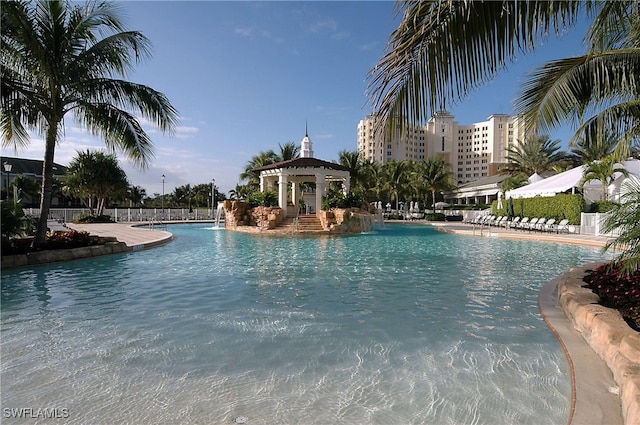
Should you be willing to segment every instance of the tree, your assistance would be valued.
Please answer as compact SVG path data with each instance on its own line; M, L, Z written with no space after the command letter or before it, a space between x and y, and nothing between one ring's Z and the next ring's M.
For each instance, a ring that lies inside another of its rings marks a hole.
M514 175L524 173L529 176L535 173L541 174L571 160L569 156L566 152L560 150L560 140L551 141L548 136L539 136L541 137L525 139L523 142L511 147L507 148L507 163L503 168L502 172Z
M259 177L252 171L253 169L272 164L278 161L279 159L278 155L272 150L270 150L261 152L253 157L248 162L245 167L245 171L240 175L240 179L247 181L246 185L249 189L249 193L259 190Z
M476 88L491 80L520 54L533 51L553 33L559 35L567 31L586 14L588 18L594 17L589 33L590 50L587 55L550 62L539 69L522 85L523 92L516 105L516 111L524 113L529 125L545 132L567 121L583 122L576 134L604 134L605 128L613 131L622 142L619 147L624 148L640 135L640 31L638 27L640 9L635 1L608 2L571 0L557 2L541 1L443 1L399 2L397 11L403 16L399 27L392 33L384 55L368 76L369 100L383 127L419 125L435 112L464 98ZM585 115L595 112L590 118Z
M88 150L84 152L77 152L77 156L70 162L65 179L65 183L69 193L82 199L90 210L90 214L102 215L108 198L112 198L125 195L127 190L130 186L125 173L119 165L114 154L106 154L102 152Z
M640 182L637 178L625 181L622 185L623 194L621 197L621 203L614 206L605 220L603 228L604 232L611 232L615 230L619 236L607 243L605 249L616 248L620 253L616 260L629 273L636 271L640 268L640 226L637 225L640 223Z
M399 209L399 200L401 196L404 196L408 189L408 162L404 161L397 161L393 160L386 163L383 168L385 185L385 189L390 193L390 200L396 200L396 209Z
M623 166L617 166L618 158L614 155L610 155L600 160L594 161L585 166L579 188L581 188L590 181L597 180L602 183L602 200L608 200L608 187L615 179L615 174L620 173L626 177L630 176L628 172Z
M145 189L140 186L135 186L131 185L127 190L127 194L126 198L130 201L130 207L135 207L141 204L143 200L147 195Z
M580 165L589 163L603 158L614 153L619 141L610 134L603 137L596 137L596 138L588 136L578 138L570 143L571 152L576 158Z
M173 131L177 122L177 112L164 95L147 86L126 81L125 74L135 63L148 56L150 42L139 31L125 31L118 16L116 4L104 2L90 2L85 5L73 5L67 2L40 0L34 3L6 0L2 5L1 65L0 126L4 146L24 147L31 141L27 129L44 136L45 146L40 211L34 246L39 246L45 243L47 223L51 203L55 149L63 132L65 115L73 115L78 123L86 127L95 135L102 136L109 151L120 150L142 169L146 167L153 156L153 143L132 111L156 124L162 131Z
M278 156L278 161L285 161L294 159L299 157L300 152L300 148L293 142L288 142L283 145L279 143L280 153Z
M444 159L440 158L428 158L430 159L416 163L416 171L419 187L423 188L431 192L432 206L435 211L436 193L443 190L448 190L454 187L451 181L452 174Z

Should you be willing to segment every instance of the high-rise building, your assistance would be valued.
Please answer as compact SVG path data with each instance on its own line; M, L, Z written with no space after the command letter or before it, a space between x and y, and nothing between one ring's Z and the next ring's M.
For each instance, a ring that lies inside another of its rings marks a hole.
M358 139L357 150L365 158L381 164L394 160L400 161L405 160L421 161L430 158L441 157L449 164L458 185L498 174L502 164L506 163L507 148L525 139L524 123L521 117L502 114L494 114L488 117L486 121L461 126L448 111L436 112L423 126L396 131L391 135L385 130L377 131L376 116L370 115L358 123Z

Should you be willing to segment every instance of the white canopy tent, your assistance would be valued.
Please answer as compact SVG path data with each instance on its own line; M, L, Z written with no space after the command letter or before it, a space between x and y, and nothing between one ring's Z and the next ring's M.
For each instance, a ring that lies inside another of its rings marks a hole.
M544 179L540 180L519 188L506 192L506 198L529 198L537 196L555 196L556 194L568 192L575 193L575 189L578 188L583 177L584 166L580 166ZM598 181L591 181L584 186L584 193L590 193L593 191L601 191L601 183Z
M529 198L537 196L555 196L556 194L568 192L575 193L575 189L578 188L583 177L584 165L510 191L506 191L506 198ZM596 179L585 184L583 188L583 194L587 203L600 200L602 191L602 183ZM627 179L620 173L617 173L616 179L608 188L611 200L617 200L622 182ZM630 159L621 164L629 173L631 177L640 177L640 161L634 159Z

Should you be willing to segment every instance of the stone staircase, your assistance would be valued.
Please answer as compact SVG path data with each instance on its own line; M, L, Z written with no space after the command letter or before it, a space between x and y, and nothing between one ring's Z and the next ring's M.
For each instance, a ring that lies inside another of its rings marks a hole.
M314 215L300 215L298 218L298 223L296 227L295 222L295 217L287 217L278 225L277 229L291 229L292 233L326 232L322 226L320 219Z

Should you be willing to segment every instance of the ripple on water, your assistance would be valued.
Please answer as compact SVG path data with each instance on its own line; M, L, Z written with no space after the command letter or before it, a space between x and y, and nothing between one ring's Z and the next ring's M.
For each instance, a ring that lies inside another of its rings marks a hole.
M562 350L537 313L536 296L541 285L567 268L601 258L597 249L440 234L421 226L391 227L381 232L346 238L262 238L225 231L212 232L190 225L171 228L177 239L170 244L143 252L2 273L2 380L3 406L32 406L34 399L44 407L67 407L70 413L69 423L231 423L243 415L249 424L349 423L364 424L411 423L510 423L529 424L566 422L571 387ZM555 261L538 267L550 254Z

